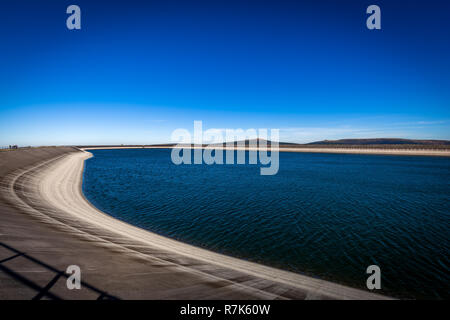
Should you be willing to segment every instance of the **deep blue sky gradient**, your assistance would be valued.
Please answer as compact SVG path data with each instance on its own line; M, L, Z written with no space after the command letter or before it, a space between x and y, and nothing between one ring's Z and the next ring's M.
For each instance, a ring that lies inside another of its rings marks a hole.
M205 128L280 128L283 141L307 142L321 139L387 137L450 139L450 1L395 1L233 1L115 1L49 0L41 1L5 0L0 3L0 145L156 143L169 141L171 132L179 127L192 130L194 120L202 120ZM66 7L71 4L80 5L82 13L82 30L72 32L66 28ZM366 9L371 3L381 6L382 30L369 31L366 27Z

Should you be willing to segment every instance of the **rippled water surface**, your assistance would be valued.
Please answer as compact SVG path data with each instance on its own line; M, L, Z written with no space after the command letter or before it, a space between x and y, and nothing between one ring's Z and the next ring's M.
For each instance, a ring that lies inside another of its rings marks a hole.
M93 150L94 157L86 161L83 186L84 195L98 208L114 217L143 228L175 239L236 257L365 289L367 266L374 264L380 266L382 274L382 293L407 298L450 298L449 291L450 158L428 157L295 153L280 153L280 170L276 176L261 176L257 165L173 165L170 158L170 149L129 149L125 150Z

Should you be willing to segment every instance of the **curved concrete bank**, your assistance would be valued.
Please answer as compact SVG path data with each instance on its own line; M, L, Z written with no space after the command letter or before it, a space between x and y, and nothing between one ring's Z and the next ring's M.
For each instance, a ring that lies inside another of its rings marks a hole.
M382 299L386 297L332 283L222 255L166 238L117 220L93 207L84 197L81 190L82 173L84 161L92 155L87 152L68 152L9 174L3 181L2 195L17 211L1 217L0 241L57 268L64 270L70 265L77 265L81 268L83 280L102 291L119 298L137 299ZM5 262L12 271L33 278L44 287L54 277L49 272L32 266L27 267L21 256ZM49 291L63 298L97 299L99 295L83 287L82 290L67 290L64 279L58 281ZM31 298L33 294L22 288L14 278L9 285L0 287L0 298ZM0 268L0 281L6 284L7 275L2 274ZM8 255L0 248L0 261Z

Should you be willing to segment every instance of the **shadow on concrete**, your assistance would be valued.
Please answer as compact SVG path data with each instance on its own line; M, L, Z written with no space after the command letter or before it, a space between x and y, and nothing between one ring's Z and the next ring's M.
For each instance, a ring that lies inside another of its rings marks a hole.
M51 289L61 277L66 278L70 276L63 271L57 269L12 247L9 246L4 243L0 242L0 246L10 251L12 255L10 257L0 260L0 270L11 277L37 292L31 300L39 300L45 297L46 298L54 300L64 300L60 297L50 292ZM4 265L5 262L10 261L18 257L22 257L54 273L55 275L47 285L41 286ZM91 291L94 293L98 294L97 300L117 300L119 299L85 282L81 281L82 287Z

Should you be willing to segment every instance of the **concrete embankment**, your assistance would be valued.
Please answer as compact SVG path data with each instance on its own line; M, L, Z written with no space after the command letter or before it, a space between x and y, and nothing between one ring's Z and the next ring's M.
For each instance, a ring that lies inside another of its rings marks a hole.
M435 149L429 148L415 149L384 147L386 148L372 148L360 146L356 148L346 147L290 147L281 145L276 149L280 152L311 153L347 154L385 155L404 156L427 156L450 157L450 149ZM147 146L87 146L79 147L83 150L114 149L170 149L175 148L178 146L168 145L149 145ZM270 145L266 148L254 147L226 147L210 145L197 147L193 146L187 146L187 148L194 149L206 149L229 150L244 150L249 151L270 150Z

